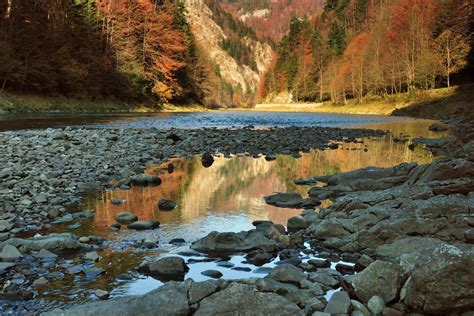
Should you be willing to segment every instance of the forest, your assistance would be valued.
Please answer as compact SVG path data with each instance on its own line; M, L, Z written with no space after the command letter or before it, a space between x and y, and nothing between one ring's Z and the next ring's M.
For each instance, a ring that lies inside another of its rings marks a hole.
M354 99L361 103L365 96L372 95L386 96L404 92L450 86L454 74L464 69L472 55L473 7L472 2L463 0L329 0L325 2L323 12L309 19L301 19L294 17L291 21L289 33L282 39L272 66L261 83L261 94L267 98L280 92L288 91L292 93L294 101L314 101L331 100L335 102L344 102L348 99ZM456 77L456 81L472 80L472 69L465 69L464 74Z
M158 1L150 0L62 0L58 1L40 0L0 0L0 90L20 94L56 95L74 98L95 100L106 99L136 102L142 101L151 104L160 104L165 102L213 104L223 101L218 99L214 91L221 82L216 73L216 66L205 56L206 52L195 44L194 36L186 19L183 2L171 0ZM224 45L242 62L251 64L246 50L230 38Z

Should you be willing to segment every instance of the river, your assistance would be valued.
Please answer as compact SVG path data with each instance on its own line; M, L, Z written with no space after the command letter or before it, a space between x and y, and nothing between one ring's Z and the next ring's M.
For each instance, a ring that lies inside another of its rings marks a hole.
M362 139L361 143L341 143L337 150L313 150L299 158L280 155L273 161L267 161L262 157L235 156L230 158L218 157L210 168L203 167L199 158L173 159L174 171L170 174L164 166L149 165L146 173L159 175L164 182L159 186L149 187L133 187L129 190L114 189L88 193L82 210L93 210L96 214L93 220L87 220L54 226L50 231L41 233L70 231L81 236L98 235L109 240L98 254L103 258L95 266L105 269L106 274L95 279L86 279L79 275L65 275L53 281L48 289L38 292L34 300L19 302L8 301L4 305L5 310L19 305L30 310L47 310L55 307L93 299L93 290L100 289L110 291L112 297L145 293L161 285L160 281L136 273L135 269L146 256L164 256L188 250L191 242L213 231L238 231L251 229L253 220L268 220L285 225L289 217L300 215L301 210L283 209L264 204L263 197L276 192L298 192L305 196L309 187L294 185L296 179L344 172L369 166L388 167L404 162L430 163L434 157L420 146L410 150L407 143L395 141L395 137L402 135L408 137L440 137L427 129L433 121L383 116L304 113L238 112L210 112L206 113L172 113L141 115L78 115L0 116L0 130L30 129L71 126L97 128L168 128L234 127L253 126L259 128L278 126L303 126L358 127L388 130L392 132L381 138ZM246 268L250 271L234 270L219 266L217 262L199 262L191 264L187 276L197 281L208 279L199 272L209 269L221 270L225 279L239 278L265 275L265 270L243 262L244 258L238 255L229 259L237 267ZM162 224L157 230L139 232L127 230L112 231L109 226L115 223L114 214L130 209L141 219L156 219ZM161 198L177 201L177 208L171 212L160 212L155 204ZM159 245L151 249L138 246L143 239L159 239ZM168 242L174 238L182 238L187 242L181 245L172 245ZM77 259L72 255L66 258L66 263L73 264ZM277 259L263 267L272 267ZM123 200L122 204L116 205L115 200Z

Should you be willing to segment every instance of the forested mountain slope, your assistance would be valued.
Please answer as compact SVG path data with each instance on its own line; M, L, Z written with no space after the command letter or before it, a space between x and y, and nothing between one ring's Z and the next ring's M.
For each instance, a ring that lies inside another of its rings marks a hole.
M219 0L223 8L234 16L242 21L248 26L252 28L260 38L269 38L277 43L286 35L289 30L290 21L292 16L301 17L308 17L315 16L321 12L324 0L234 0Z
M272 58L273 52L269 44L258 40L253 30L236 20L228 13L222 10L218 2L214 0L185 0L186 16L196 37L196 43L206 55L213 68L213 84L207 87L211 99L222 105L253 105L255 93L261 76L266 70Z
M72 0L0 0L0 90L18 94L56 95L89 100L113 99L135 101L149 104L198 102L211 106L225 106L252 103L255 90L262 74L271 58L272 53L270 45L257 41L253 31L221 9L216 1L185 0Z
M354 98L360 101L367 95L380 95L385 96L402 92L446 86L450 85L453 74L463 69L468 61L470 50L472 58L472 25L474 18L472 0L326 0L322 13L310 19L292 19L289 33L284 37L279 46L277 55L261 86L262 94L270 99L283 92L290 92L293 100L305 101L322 100L344 101L348 98Z

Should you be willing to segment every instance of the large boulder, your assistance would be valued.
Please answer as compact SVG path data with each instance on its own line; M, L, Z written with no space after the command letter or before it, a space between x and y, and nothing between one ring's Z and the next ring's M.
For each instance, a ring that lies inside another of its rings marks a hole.
M350 284L350 289L354 296L363 303L367 303L371 297L376 295L382 297L385 303L393 301L397 298L403 281L402 276L403 270L399 265L379 260L372 263L365 269L361 272L352 276L346 277L346 281Z
M199 307L195 314L196 316L205 315L304 315L303 311L294 303L279 295L272 293L266 293L258 292L256 287L249 285L235 283L231 283L225 290L215 293L210 296L205 298L200 302Z
M191 248L198 251L209 252L227 252L231 253L236 252L247 252L256 249L273 250L276 246L276 242L266 237L263 231L255 230L250 230L252 231L238 233L230 232L219 233L215 231L200 239L192 243Z
M173 282L169 282L161 287L142 296L130 296L113 299L105 301L94 302L81 305L67 309L57 309L50 312L46 312L44 316L87 316L119 314L125 316L134 316L138 315L147 316L161 315L165 316L170 315L189 315L190 311L188 299L188 292L191 282L185 282L181 283Z
M397 259L404 255L414 253L418 253L428 248L432 248L446 243L438 239L427 237L414 236L410 236L404 238L395 240L395 241L378 246L375 250L377 255L381 257L393 258Z
M172 280L176 281L180 281L184 280L185 275L189 268L185 263L184 259L180 257L166 257L160 259L151 261L147 261L141 264L138 270L142 271L151 276L164 281Z
M404 302L409 306L415 310L423 313L444 314L450 312L465 310L472 310L474 307L474 274L472 270L474 266L474 253L471 248L470 252L462 251L457 247L450 245L442 245L432 249L428 249L420 254L411 275L404 288L405 295Z
M69 233L60 233L58 234L54 233L48 235L29 238L28 239L14 238L5 241L4 244L12 245L18 248L22 247L21 248L25 251L40 251L41 249L52 250L75 250L80 249L87 246L79 242L79 237L73 234Z

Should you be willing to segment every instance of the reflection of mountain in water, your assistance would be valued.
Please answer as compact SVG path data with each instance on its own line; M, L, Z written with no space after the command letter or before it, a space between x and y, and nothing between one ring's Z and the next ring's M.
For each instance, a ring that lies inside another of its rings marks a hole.
M96 222L101 225L115 224L114 215L122 211L129 210L134 212L142 219L156 219L163 223L174 224L198 224L210 214L220 217L242 215L247 217L249 221L259 219L269 219L275 222L286 224L287 218L300 214L299 210L280 209L265 204L262 198L274 192L296 191L305 195L308 188L294 185L295 179L348 171L369 166L388 167L404 162L416 161L423 164L431 161L431 155L420 147L413 151L409 150L407 144L396 143L393 136L388 136L372 140L366 139L363 144L343 143L338 150L319 150L304 154L298 159L288 156L278 156L275 161L268 162L261 158L242 157L229 159L218 157L210 168L204 168L198 157L184 160L174 160L175 170L172 174L159 170L158 166L151 166L147 172L159 174L164 183L156 187L135 187L127 191L120 190L106 191L104 200L93 201L92 206L97 211ZM178 204L177 209L171 212L161 212L155 207L160 198L175 200ZM112 205L113 199L124 199L125 203L121 205ZM232 226L232 222L225 225Z

